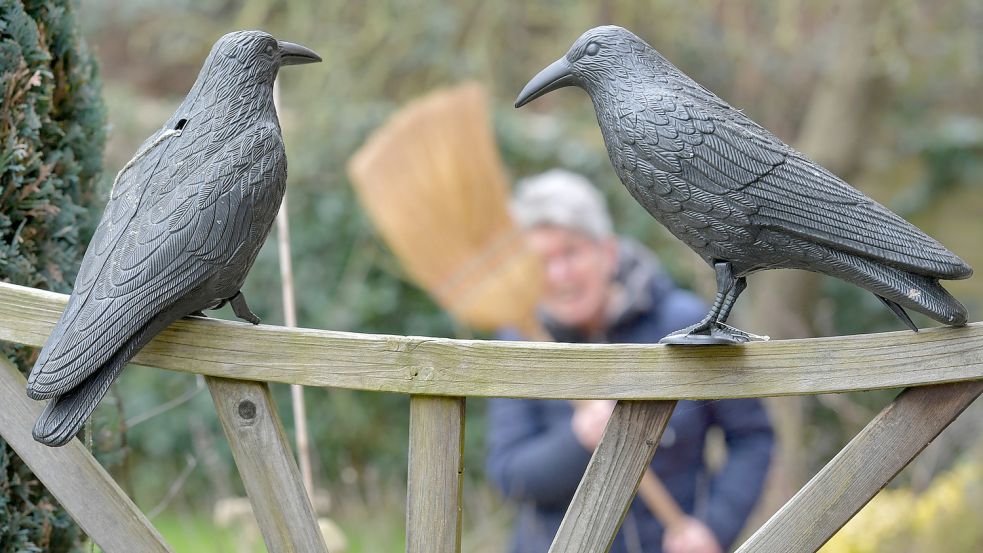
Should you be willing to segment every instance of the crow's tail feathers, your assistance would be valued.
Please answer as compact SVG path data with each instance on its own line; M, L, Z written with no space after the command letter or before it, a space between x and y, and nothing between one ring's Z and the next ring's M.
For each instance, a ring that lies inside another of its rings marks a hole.
M832 274L856 284L874 293L910 328L915 327L902 308L910 309L924 314L942 323L953 326L960 326L966 324L968 317L967 309L943 287L936 278L916 274L873 260L840 252L835 252L837 259Z
M36 441L53 447L62 446L75 436L133 356L156 335L184 313L191 313L199 308L182 305L175 309L169 310L166 316L159 316L151 321L128 339L118 351L111 355L106 362L73 388L57 397L52 398L38 419L33 430L33 435Z
M89 376L74 388L63 395L51 399L38 419L33 430L33 435L36 441L54 447L62 446L76 436L85 422L102 399L125 366L125 361L101 368Z
M968 319L967 309L941 285L937 279L909 273L890 267L882 267L882 273L891 273L889 281L894 281L895 276L902 286L900 289L895 289L893 294L884 294L882 298L895 304L896 312L902 308L908 308L924 314L942 323L952 326L960 326L965 325ZM913 326L909 318L905 317L908 326Z
M904 323L913 331L918 333L918 329L903 307L879 295L874 295Z

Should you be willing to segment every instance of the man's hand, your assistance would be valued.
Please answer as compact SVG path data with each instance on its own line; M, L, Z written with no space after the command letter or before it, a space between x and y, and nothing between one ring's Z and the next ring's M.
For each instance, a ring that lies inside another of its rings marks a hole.
M722 549L711 530L701 521L692 517L686 517L686 519L665 533L663 541L663 553L722 553Z
M573 432L579 443L589 451L593 451L597 446L602 436L607 423L616 404L614 400L586 400L572 402L575 410L572 420L572 426Z

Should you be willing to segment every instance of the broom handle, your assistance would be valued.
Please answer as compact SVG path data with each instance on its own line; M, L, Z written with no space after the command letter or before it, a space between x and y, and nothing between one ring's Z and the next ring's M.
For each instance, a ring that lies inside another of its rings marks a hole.
M638 494L648 508L665 528L667 533L671 533L684 522L687 516L682 510L661 481L650 468L646 468L638 487Z
M684 522L687 516L655 473L650 468L646 468L638 487L637 493L645 505L666 530L670 532ZM549 333L535 318L531 316L530 320L524 321L519 325L525 334L536 341L548 342L553 340ZM575 406L577 401L571 401Z

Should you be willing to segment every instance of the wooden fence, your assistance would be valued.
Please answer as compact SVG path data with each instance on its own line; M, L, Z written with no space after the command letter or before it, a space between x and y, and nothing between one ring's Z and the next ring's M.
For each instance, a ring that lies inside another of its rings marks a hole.
M742 552L809 552L818 549L983 391L983 322L961 327L829 338L693 348L652 345L613 345L497 342L375 335L251 325L217 320L185 319L166 329L133 360L142 365L204 375L268 548L272 552L318 552L326 550L266 382L345 388L411 394L406 550L413 553L460 551L462 458L466 396L620 400L588 467L550 551L607 551L678 399L709 399L811 394L903 387L907 388L737 551ZM152 525L78 441L56 450L35 443L29 433L42 405L25 397L23 377L8 364L0 373L0 432L81 526L106 552L171 551ZM64 307L68 296L0 283L0 340L41 347Z

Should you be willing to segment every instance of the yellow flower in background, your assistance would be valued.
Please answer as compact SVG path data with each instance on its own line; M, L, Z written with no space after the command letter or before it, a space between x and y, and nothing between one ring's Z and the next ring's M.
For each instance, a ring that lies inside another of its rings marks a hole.
M907 488L882 491L848 523L821 549L821 553L918 553L928 551L945 551L949 553L976 553L983 550L983 527L980 523L979 513L983 512L983 459L978 455L970 455L968 459L936 477L924 493L917 495Z

